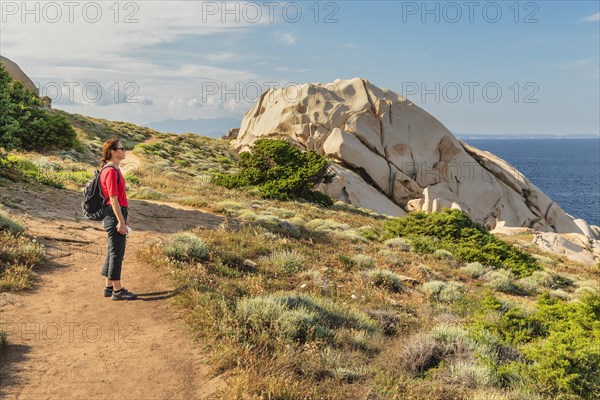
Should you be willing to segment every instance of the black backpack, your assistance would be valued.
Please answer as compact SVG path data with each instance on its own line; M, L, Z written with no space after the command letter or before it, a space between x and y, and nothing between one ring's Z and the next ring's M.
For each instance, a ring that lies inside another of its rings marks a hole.
M117 172L117 185L120 181L120 174L117 168L112 165L106 165L100 170L96 170L94 177L87 182L83 191L84 197L82 204L83 215L87 219L95 221L102 221L105 216L104 208L107 201L103 196L100 183L100 173L106 168L114 168Z

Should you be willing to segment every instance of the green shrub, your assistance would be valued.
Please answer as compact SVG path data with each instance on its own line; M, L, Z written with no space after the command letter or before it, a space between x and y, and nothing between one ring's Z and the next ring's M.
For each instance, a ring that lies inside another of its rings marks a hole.
M391 271L385 270L375 270L367 272L367 276L375 286L384 288L387 290L394 292L398 292L402 291L403 287L402 282L399 276Z
M4 156L0 153L0 173L4 177L12 181L38 182L39 183L57 188L63 188L64 186L59 182L52 178L50 174L40 170L35 164L22 157L14 155L8 155Z
M139 185L141 181L139 177L132 171L133 172L128 172L124 174L125 182L126 180L127 184Z
M65 181L72 182L78 186L83 186L93 177L93 173L89 171L85 171L81 170L82 171L60 171L53 174L52 173L52 177L60 181L65 182Z
M381 233L380 229L370 226L363 226L358 229L358 233L363 237L368 240L375 241L379 241L381 237Z
M515 286L513 285L514 275L509 271L502 269L494 271L488 272L484 277L488 286L495 290L502 292L509 293L515 290Z
M44 109L42 100L34 93L26 89L20 81L13 81L6 71L3 65L0 65L0 146L9 149L39 149L46 150L50 148L70 148L76 143L76 133L68 122L60 115Z
M39 157L33 161L33 164L39 169L45 171L56 172L60 170L61 168L59 164L52 162L46 157Z
M434 251L432 255L435 258L440 259L449 260L453 259L453 255L450 251L442 249L438 249Z
M468 263L463 267L460 269L463 271L467 274L473 278L477 278L482 276L488 272L488 268L487 268L482 264L478 262L470 262L472 263Z
M571 295L567 292L562 289L557 289L549 292L548 293L550 296L564 301L568 301L571 300Z
M336 329L345 328L360 330L370 333L380 332L380 328L367 316L359 312L343 308L327 299L317 298L305 295L287 294L269 294L259 297L242 299L237 304L235 313L240 333L239 339L252 341L256 343L261 336L266 335L272 339L279 338L293 343L297 342L302 343L319 339L334 343Z
M486 365L474 362L464 361L459 360L450 364L447 370L440 374L436 374L437 377L449 384L459 385L463 387L478 388L488 389L499 385L499 380L498 376L493 369Z
M600 296L588 293L576 302L566 302L546 294L540 295L533 311L525 312L517 307L503 309L498 300L489 296L482 302L483 306L474 324L477 331L486 331L497 337L505 344L517 344L524 359L517 359L503 365L497 365L499 372L516 376L533 391L545 396L560 399L595 399L600 397Z
M438 366L442 361L446 355L444 347L436 340L430 336L422 333L411 337L403 348L400 354L399 361L400 366L405 372L414 377L421 376L429 370Z
M299 238L302 233L299 227L289 221L283 220L273 215L267 214L253 214L255 213L250 214L246 211L243 211L237 216L241 218L254 221L261 226L273 233L295 238Z
M459 210L444 209L440 212L428 214L422 212L412 213L403 218L397 218L386 222L384 226L386 237L390 238L399 236L409 238L420 251L432 253L436 250L441 249L449 251L459 260L463 262L478 262L498 268L507 268L519 277L525 276L540 268L536 261L533 257L502 241L488 232L482 227L471 221L467 214Z
M296 251L280 250L275 250L268 258L267 256L267 261L271 263L275 267L277 271L282 273L286 275L290 275L295 273L301 271L303 267L303 258L301 254Z
M523 352L528 359L536 361L532 366L523 366L531 380L542 393L549 395L556 393L568 395L580 395L584 398L591 399L596 399L600 397L600 296L589 295L574 305L546 297L542 299L538 309L540 316L550 314L554 317L548 324L548 335L542 340L536 341L525 348Z
M426 294L429 298L433 300L437 300L443 302L451 302L459 300L463 298L464 294L464 287L460 282L456 282L431 281L424 283L421 287L421 291Z
M535 271L532 275L524 278L519 279L515 284L518 288L526 292L531 293L535 293L539 291L544 288L552 288L555 284L555 280L553 276L549 273L545 271Z
M399 238L394 238L388 239L383 243L388 247L402 251L407 252L411 250L411 243L407 239L398 237Z
M209 248L200 238L193 234L189 233L179 233L174 235L164 244L163 249L164 254L179 261L201 260L207 257L209 252Z
M354 266L358 267L360 269L366 269L374 267L375 263L376 260L372 257L368 255L360 254L358 254L351 257Z
M388 262L393 265L398 266L402 266L410 262L408 259L401 257L395 252L388 249L383 249L378 252L378 253Z
M325 179L328 164L327 160L313 151L302 152L286 142L280 140L260 139L255 142L252 148L252 152L245 152L239 155L239 172L233 175L223 174L213 175L212 182L228 188L257 187L263 198L282 200L303 199L326 206L332 205L333 201L327 196L319 192L312 191L313 187Z
M157 200L161 200L165 199L165 195L164 194L157 191L151 187L149 187L143 186L133 193L131 197L136 199Z

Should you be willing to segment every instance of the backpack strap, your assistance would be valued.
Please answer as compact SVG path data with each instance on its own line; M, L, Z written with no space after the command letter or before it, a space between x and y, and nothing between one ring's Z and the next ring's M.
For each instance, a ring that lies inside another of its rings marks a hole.
M117 168L113 165L106 165L101 169L100 173L106 168L112 168L116 170L117 172L117 184L119 184L120 183L120 179L121 175L119 172L118 168Z

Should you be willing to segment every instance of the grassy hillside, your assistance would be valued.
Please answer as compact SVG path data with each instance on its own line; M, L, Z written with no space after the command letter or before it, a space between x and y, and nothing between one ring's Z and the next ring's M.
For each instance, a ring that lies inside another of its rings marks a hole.
M211 184L213 174L236 172L236 157L221 140L192 135L167 135L133 125L62 113L75 129L79 144L72 150L47 153L13 152L7 155L2 184L50 185L78 191L97 166L102 140L117 135L142 163L126 171L129 197L175 202L226 215L240 224L225 224L220 230L196 229L171 235L163 243L144 248L138 256L162 272L176 289L175 304L209 350L217 372L229 372L228 388L216 396L222 399L558 399L598 398L600 394L600 328L599 269L585 266L536 250L527 234L495 239L471 225L459 214L416 215L402 221L337 202L328 209L304 202L264 200L256 189L232 190ZM3 247L3 261L10 251Z

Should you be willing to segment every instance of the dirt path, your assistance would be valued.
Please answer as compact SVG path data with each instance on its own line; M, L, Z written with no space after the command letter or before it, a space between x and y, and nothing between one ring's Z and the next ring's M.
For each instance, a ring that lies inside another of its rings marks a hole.
M178 205L146 201L130 201L130 215L133 231L128 240L122 278L124 286L140 295L137 301L113 301L102 296L104 280L100 273L106 252L106 234L99 223L79 219L81 198L79 193L44 187L29 189L16 186L10 189L0 187L0 197L11 205L10 212L22 216L28 226L28 233L37 237L46 247L49 258L47 265L38 270L39 280L35 289L20 293L0 293L0 320L8 334L9 347L0 354L0 399L110 399L118 397L133 399L203 399L223 384L221 379L212 377L199 344L191 340L191 333L177 317L168 299L172 296L172 290L153 268L136 261L135 251L174 232L197 226L217 228L223 221L222 217Z

